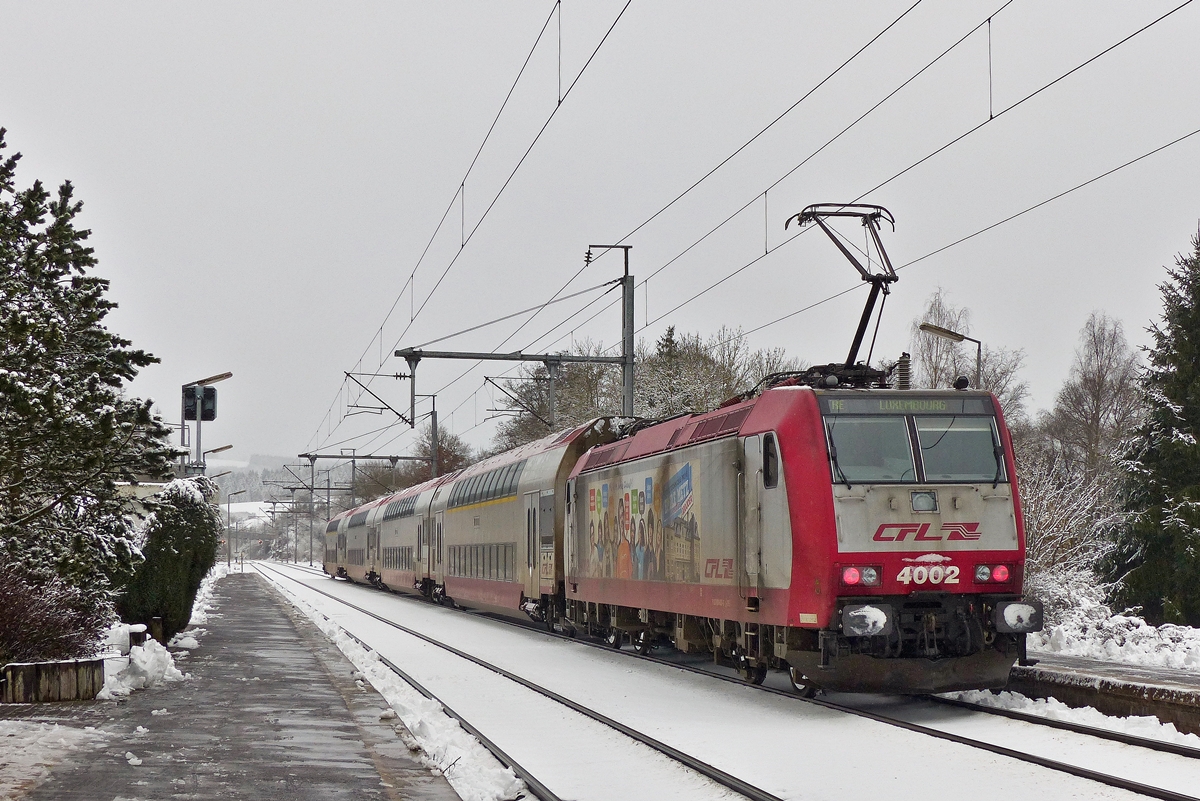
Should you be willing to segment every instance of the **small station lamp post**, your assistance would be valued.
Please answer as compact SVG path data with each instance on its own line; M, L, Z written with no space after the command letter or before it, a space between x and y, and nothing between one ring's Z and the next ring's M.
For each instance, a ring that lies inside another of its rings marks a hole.
M233 448L233 444L228 444L217 448L205 450L203 452L200 461L202 467L206 465L206 457L210 454L223 452Z
M226 494L227 508L227 521L226 534L227 556L227 569L231 564L231 542L232 538L230 530L232 526L231 521L231 500L233 496L239 495L248 492L244 489Z
M919 325L919 330L956 343L967 341L974 342L977 346L977 355L974 388L980 390L981 378L981 351L982 345L981 341L966 335L931 323L926 322Z

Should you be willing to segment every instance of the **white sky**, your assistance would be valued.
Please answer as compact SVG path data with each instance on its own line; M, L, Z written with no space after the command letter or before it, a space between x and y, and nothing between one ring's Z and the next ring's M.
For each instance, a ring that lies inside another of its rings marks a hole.
M581 265L585 247L627 234L765 126L913 3L632 3L481 225L480 217L558 101L558 27L552 22L466 184L465 208L455 207L415 275L418 307L460 248L460 212L474 235L409 330L410 291L379 329L453 196L553 3L171 4L18 3L0 0L0 117L11 150L24 153L18 180L73 181L117 310L111 328L162 359L131 386L175 420L180 384L231 369L236 377L220 385L219 420L204 427L207 447L233 443L228 459L354 446L362 451L405 453L412 433L346 439L390 422L389 415L356 414L344 420L343 371L405 370L389 353L547 300ZM875 353L893 357L908 347L908 325L936 286L973 311L973 333L989 345L1025 349L1034 409L1049 406L1071 362L1078 331L1093 308L1119 317L1136 344L1160 309L1158 282L1198 228L1199 134L1108 178L901 272L886 310ZM883 238L895 264L903 264L1200 128L1200 4L1195 2L865 198L894 212L898 227ZM684 200L631 237L633 274L648 276L777 179L1005 3L923 0L899 24ZM783 220L812 202L849 201L988 118L988 35L985 27L769 193L765 224L770 246L784 240ZM708 335L723 325L753 328L858 283L856 274L825 238L807 234L662 320L658 316L764 251L762 200L637 291L638 335L653 340L669 324ZM1182 2L1014 2L994 16L991 33L992 108L1001 111ZM859 291L751 335L753 347L781 347L814 363L843 359L865 296ZM562 7L562 82L569 87L625 3L567 1ZM482 445L492 437L482 379L507 367L493 362L439 393L443 425ZM588 300L552 306L503 346L538 351L571 328L534 340ZM518 326L518 319L435 347L491 351ZM468 365L426 361L419 372L418 392L438 391ZM615 307L573 334L616 343L620 320ZM569 292L618 276L615 254L588 268ZM408 383L380 378L372 387L397 408L407 404Z

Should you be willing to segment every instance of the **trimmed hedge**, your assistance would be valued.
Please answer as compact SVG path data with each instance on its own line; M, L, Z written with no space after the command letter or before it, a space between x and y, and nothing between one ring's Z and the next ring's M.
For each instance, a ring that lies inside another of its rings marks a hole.
M152 513L146 522L145 541L142 550L145 559L116 602L117 611L124 622L149 624L153 617L162 617L165 640L169 639L188 625L194 601L202 580L215 563L223 527L218 507L210 502L217 492L216 486L208 478L201 476L173 481L154 499Z

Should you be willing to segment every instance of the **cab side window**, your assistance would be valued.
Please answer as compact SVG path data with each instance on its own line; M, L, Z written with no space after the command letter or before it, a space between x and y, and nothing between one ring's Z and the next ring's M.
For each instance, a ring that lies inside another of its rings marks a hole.
M778 485L779 471L779 464L778 453L774 434L765 434L763 442L763 480L765 488L773 488Z

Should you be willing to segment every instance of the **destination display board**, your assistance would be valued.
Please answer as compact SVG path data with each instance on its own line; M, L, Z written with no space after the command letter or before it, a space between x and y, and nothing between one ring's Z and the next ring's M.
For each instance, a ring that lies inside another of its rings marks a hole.
M820 406L823 414L856 415L869 415L892 414L898 415L921 414L950 415L993 415L993 409L990 397L945 395L937 396L904 393L904 395L890 395L849 396L819 395Z

